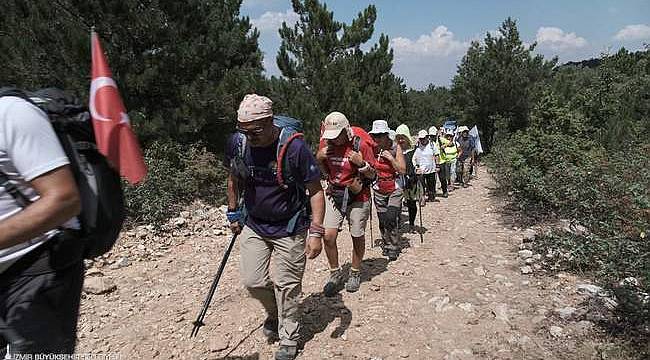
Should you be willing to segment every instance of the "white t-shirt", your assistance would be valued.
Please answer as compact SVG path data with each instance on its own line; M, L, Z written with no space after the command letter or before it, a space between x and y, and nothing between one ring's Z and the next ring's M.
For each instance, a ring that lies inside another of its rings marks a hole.
M415 151L413 158L414 165L419 166L423 174L428 174L432 173L436 171L436 166L434 156L439 155L439 151L436 145L429 142L426 146L418 145Z
M0 169L21 192L33 201L37 200L39 196L28 182L39 176L69 163L56 135L46 115L34 105L20 98L7 96L0 98ZM0 249L0 272L4 271L22 256L31 251L55 235L58 230L52 230L42 235L20 244L8 248ZM0 222L22 210L12 195L7 192L4 187L0 187ZM78 228L78 221L74 218L64 224L65 227Z

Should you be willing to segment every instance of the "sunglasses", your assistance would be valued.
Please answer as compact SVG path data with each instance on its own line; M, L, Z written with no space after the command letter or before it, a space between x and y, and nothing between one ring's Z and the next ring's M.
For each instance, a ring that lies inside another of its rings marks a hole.
M247 129L237 126L237 131L242 134L246 136L258 136L262 134L264 132L265 128L264 126L258 126Z

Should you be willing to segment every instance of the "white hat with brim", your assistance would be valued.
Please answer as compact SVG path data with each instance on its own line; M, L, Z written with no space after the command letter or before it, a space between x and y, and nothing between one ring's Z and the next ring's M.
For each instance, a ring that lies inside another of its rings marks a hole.
M385 134L383 133L389 134L391 130L390 129L386 121L384 120L375 120L374 122L373 120L372 128L369 132L369 134Z
M391 129L389 131L389 138L391 141L395 141L396 135L396 131L395 131Z
M428 134L426 130L420 130L418 133L418 138L420 139L427 138Z
M333 112L327 115L323 123L324 129L323 133L321 137L328 140L335 139L340 135L343 130L347 129L350 125L348 120L345 115L339 112Z
M466 126L460 126L457 131L460 133L464 132L465 131L469 131L469 128Z

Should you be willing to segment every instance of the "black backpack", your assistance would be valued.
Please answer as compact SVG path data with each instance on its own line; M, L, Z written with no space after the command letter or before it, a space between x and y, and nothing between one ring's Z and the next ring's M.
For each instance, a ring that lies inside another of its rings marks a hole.
M406 189L411 189L416 187L417 181L417 176L416 169L413 163L413 157L416 150L411 150L405 154L406 170L405 174L402 175L404 187Z
M0 96L14 96L22 98L37 106L47 114L51 124L67 156L79 190L81 202L81 212L78 216L81 226L81 232L84 242L84 258L91 259L104 254L112 248L118 237L126 216L125 201L119 172L112 168L105 156L97 150L92 123L87 107L83 105L74 97L59 89L53 88L43 89L30 93L11 88L2 88L0 92ZM5 174L0 173L0 181L22 207L30 204L8 180Z

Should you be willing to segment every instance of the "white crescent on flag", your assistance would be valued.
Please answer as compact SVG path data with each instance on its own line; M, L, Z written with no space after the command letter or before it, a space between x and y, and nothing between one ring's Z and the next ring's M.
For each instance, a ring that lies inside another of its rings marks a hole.
M117 90L117 86L115 82L112 78L108 77L98 77L92 80L90 90L90 94L89 109L94 120L110 122L113 120L101 114L97 111L95 101L96 95L99 90L104 87L113 87ZM124 123L129 124L129 117L125 112L121 112L120 123Z

